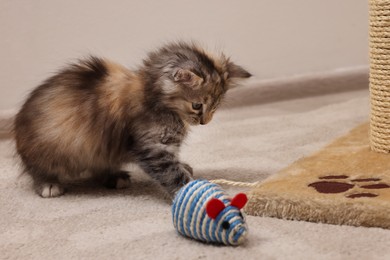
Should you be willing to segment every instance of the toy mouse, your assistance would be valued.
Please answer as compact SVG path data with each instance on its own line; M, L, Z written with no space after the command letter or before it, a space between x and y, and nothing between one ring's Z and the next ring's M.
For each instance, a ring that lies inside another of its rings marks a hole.
M221 243L227 245L238 245L243 242L247 233L247 227L243 216L240 210L244 207L247 201L246 195L242 193L237 194L234 198L230 199L220 186L205 180L195 180L190 182L179 190L173 202L172 211L173 222L174 226L180 234L198 240L206 242Z

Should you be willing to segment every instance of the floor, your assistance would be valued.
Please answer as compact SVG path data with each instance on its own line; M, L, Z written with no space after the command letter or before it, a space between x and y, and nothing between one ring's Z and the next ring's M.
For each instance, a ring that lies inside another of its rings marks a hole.
M62 197L51 199L43 199L34 194L28 178L20 175L12 141L3 138L0 142L0 250L2 259L73 259L233 259L390 259L390 231L382 229L331 225L247 216L249 230L248 241L239 247L228 247L205 244L185 238L177 234L172 224L170 203L155 183L136 169L132 170L132 186L129 190L113 191L98 187L74 187ZM271 83L234 90L229 95L226 107L217 113L210 125L194 127L182 151L182 159L194 167L196 177L211 179L221 178L248 182L261 181L299 159L312 153L356 126L368 120L369 101L366 74L349 80L345 78L310 80L298 80L281 84ZM245 188L234 188L223 186L229 194L249 191ZM345 87L327 88L338 84ZM313 85L321 87L313 89Z

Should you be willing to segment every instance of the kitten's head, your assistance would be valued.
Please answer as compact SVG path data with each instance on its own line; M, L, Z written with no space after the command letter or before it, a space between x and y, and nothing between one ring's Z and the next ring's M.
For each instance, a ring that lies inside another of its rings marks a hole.
M236 84L238 80L250 77L250 73L232 62L222 54L217 57L207 53L195 44L175 43L166 46L150 54L148 59L144 61L145 67L162 94L161 102L165 105L179 114L182 120L192 125L205 124L211 121L214 113L219 106L226 92Z

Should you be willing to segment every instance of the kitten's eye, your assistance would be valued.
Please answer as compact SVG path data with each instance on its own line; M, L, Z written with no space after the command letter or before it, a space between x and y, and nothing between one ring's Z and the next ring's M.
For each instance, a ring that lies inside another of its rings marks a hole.
M201 103L192 103L192 108L195 110L200 110L202 108L203 104Z
M228 221L224 221L222 224L223 229L229 229L230 227L230 223Z

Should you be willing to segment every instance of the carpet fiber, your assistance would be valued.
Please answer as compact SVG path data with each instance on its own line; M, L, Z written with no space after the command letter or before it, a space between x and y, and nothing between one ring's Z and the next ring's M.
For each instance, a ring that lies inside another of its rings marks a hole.
M335 141L330 145L311 156L298 161L262 183L252 191L249 202L246 209L249 214L263 216L277 217L288 219L302 220L335 224L345 224L359 226L370 226L390 228L390 155L371 151L368 140L369 124L367 123L356 128L345 136Z
M99 187L73 187L62 198L42 199L34 193L27 176L21 176L14 155L14 145L12 140L5 139L0 142L0 259L207 259L390 259L390 231L386 229L331 225L247 215L249 229L248 240L240 247L214 246L187 239L177 234L172 223L170 202L163 198L163 194L157 185L136 168L132 169L132 186L126 190L109 190ZM251 182L264 180L299 159L315 152L337 137L344 135L351 129L367 121L369 109L367 71L356 73L339 72L334 75L318 75L308 78L299 78L256 84L236 89L229 93L228 102L224 109L217 112L214 119L209 125L194 127L182 151L182 159L194 167L196 178L218 179L222 178L235 181ZM232 195L248 189L224 186L227 192Z

